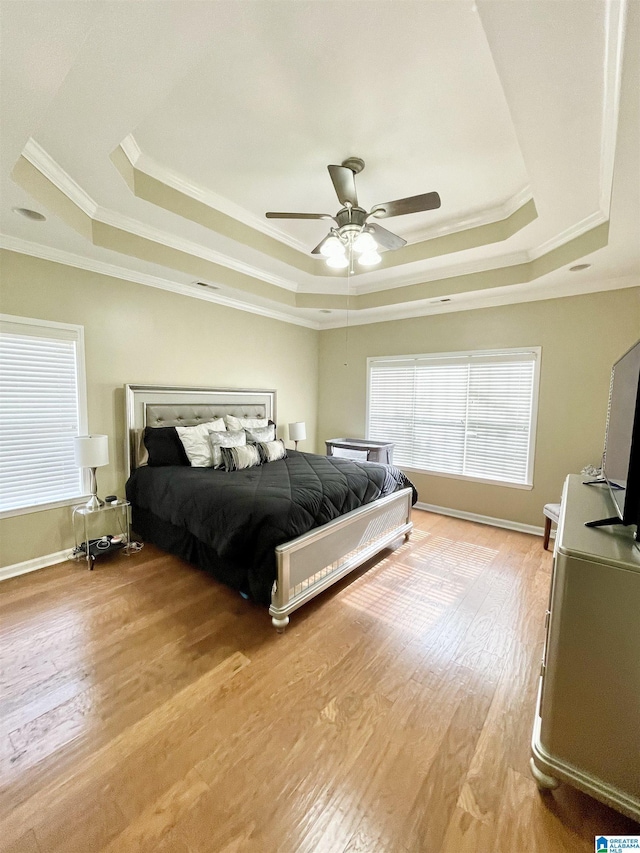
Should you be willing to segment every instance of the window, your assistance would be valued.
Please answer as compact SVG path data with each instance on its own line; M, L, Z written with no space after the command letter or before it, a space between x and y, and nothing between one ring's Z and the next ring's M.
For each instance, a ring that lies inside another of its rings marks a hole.
M524 350L439 354L368 359L368 414L367 435L370 439L395 442L394 463L401 466L450 476L502 482L514 485L532 486L540 348Z
M86 432L86 411L84 365L83 327L0 314L0 513L4 516L68 503L86 493L81 472L74 462L74 436Z

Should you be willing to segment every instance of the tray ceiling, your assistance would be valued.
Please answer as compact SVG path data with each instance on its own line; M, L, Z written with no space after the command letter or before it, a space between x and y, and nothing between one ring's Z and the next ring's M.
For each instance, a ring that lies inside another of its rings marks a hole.
M639 20L638 3L565 0L418 2L218 2L15 2L2 2L1 242L5 247L319 328L351 322L367 322L640 284L640 141L637 92ZM326 166L354 155L367 163L356 182L362 206L436 190L443 201L439 210L384 219L383 225L408 241L404 248L383 254L379 267L353 275L332 271L310 251L328 233L325 221L265 220L266 210L317 211L334 215L339 207ZM48 216L43 224L16 217L12 207L34 208ZM592 265L579 274L568 269L580 262Z

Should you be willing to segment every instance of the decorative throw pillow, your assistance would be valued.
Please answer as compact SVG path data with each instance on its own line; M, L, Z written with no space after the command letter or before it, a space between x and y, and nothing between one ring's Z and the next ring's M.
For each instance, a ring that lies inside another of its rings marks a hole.
M247 437L244 430L233 431L229 430L225 431L209 431L209 439L212 455L212 464L214 468L219 468L223 467L223 461L221 451L222 446L226 448L245 446Z
M247 428L266 427L269 422L267 418L240 418L229 415L225 415L224 419L229 430L237 430Z
M275 440L275 431L276 429L275 424L270 424L264 427L246 428L245 431L248 443L270 442Z
M257 446L252 444L228 448L222 446L221 451L225 471L234 471L261 465L261 461Z
M175 427L177 433L183 446L192 467L212 467L212 453L209 441L209 431L222 431L226 429L222 417L206 423L185 427Z
M131 431L131 452L133 465L137 468L148 465L149 457L147 449L144 443L144 429L135 429Z
M262 462L266 463L279 460L287 457L286 447L282 439L271 441L258 443L257 446Z
M188 466L190 462L184 447L178 435L175 427L146 427L143 436L144 445L148 453L147 464L152 467L167 466L173 465Z

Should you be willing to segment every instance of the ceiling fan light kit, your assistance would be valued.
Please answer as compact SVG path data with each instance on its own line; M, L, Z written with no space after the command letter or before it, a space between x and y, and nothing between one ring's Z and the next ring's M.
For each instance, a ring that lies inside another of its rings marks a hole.
M335 223L326 237L310 253L322 256L331 269L343 269L349 266L352 273L355 253L358 263L365 267L374 266L382 260L379 249L394 250L406 245L406 240L374 223L368 221L372 216L376 219L436 209L440 207L441 201L437 191L374 205L369 213L358 204L355 182L355 176L364 169L364 160L354 157L346 159L341 165L327 166L339 201L343 206L334 217L328 214L267 212L266 218L299 219L330 219Z

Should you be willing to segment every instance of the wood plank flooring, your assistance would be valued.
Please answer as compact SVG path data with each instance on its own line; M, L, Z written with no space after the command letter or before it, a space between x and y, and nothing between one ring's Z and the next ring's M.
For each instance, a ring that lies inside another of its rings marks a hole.
M194 568L149 546L137 555L103 558L92 572L71 561L0 584L0 852L7 853L450 853L591 853L595 834L640 834L640 826L567 786L541 797L528 772L528 758L552 558L538 538L416 511L411 541L293 615L285 635L276 635L266 611L250 604Z

